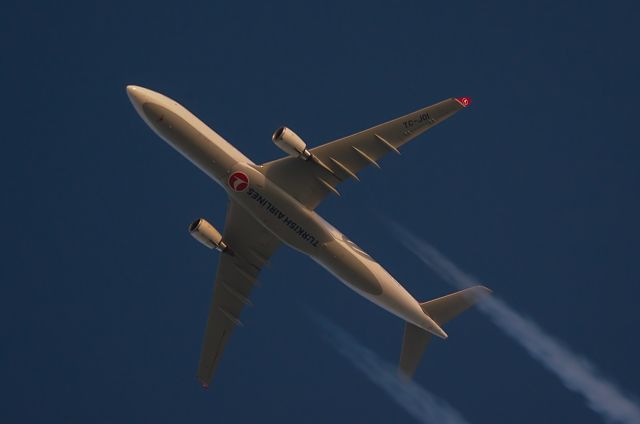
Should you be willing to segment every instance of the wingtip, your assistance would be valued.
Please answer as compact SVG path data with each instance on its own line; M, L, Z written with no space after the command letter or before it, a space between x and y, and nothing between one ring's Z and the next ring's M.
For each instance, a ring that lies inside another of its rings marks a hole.
M493 293L493 290L486 286L482 285L479 285L475 287L479 288L477 289L480 291L484 294L486 294L488 295Z
M471 103L472 102L470 97L459 97L461 98L456 98L454 99L464 107L468 107Z
M404 383L409 383L413 378L413 372L403 369L402 366L399 366L397 373L399 380L403 382Z

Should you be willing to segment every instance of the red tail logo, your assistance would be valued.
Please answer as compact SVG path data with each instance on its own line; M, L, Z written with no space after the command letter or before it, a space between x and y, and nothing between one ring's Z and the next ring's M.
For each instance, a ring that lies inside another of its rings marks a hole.
M234 191L238 192L242 192L247 188L249 183L249 179L247 175L242 172L238 171L231 174L228 180L228 184Z
M470 105L471 103L471 98L467 97L462 97L460 98L456 98L457 101L464 107L466 107Z

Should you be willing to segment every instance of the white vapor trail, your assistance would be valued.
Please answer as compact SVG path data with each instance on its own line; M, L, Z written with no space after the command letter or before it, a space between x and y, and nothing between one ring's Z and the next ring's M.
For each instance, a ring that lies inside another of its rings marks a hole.
M524 317L502 300L493 295L478 303L478 308L485 314L506 334L525 348L530 355L559 378L565 387L583 396L588 406L607 421L617 423L640 423L640 406L611 382L597 373L594 366L584 358L574 353L562 343L547 333L534 322ZM407 248L435 272L452 285L460 289L477 284L475 279L461 270L427 242L416 237L400 225L393 223L393 229Z
M410 381L404 381L399 375L396 367L386 362L369 349L362 345L343 329L323 316L310 311L310 316L324 331L324 335L337 351L347 359L370 380L387 394L409 414L419 422L424 423L451 424L468 424L461 414L443 400L438 398L414 382Z

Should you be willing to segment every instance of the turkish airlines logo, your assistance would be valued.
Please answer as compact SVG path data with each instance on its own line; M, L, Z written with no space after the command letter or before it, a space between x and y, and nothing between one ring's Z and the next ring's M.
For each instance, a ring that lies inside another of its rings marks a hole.
M471 99L468 97L463 97L461 98L456 98L457 101L464 107L466 107L470 105L471 103Z
M248 176L244 173L238 171L231 174L228 180L228 184L233 190L237 192L241 192L245 190L248 186L249 180Z

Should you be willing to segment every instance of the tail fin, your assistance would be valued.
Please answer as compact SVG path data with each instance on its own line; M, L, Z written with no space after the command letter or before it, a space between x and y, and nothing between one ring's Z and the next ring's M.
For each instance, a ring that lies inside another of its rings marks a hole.
M423 311L433 319L438 325L442 326L474 304L483 297L491 293L491 290L483 286L475 286L432 300L420 304ZM406 323L405 328L399 367L402 374L407 378L411 378L415 372L424 351L432 336L430 333L410 323Z

